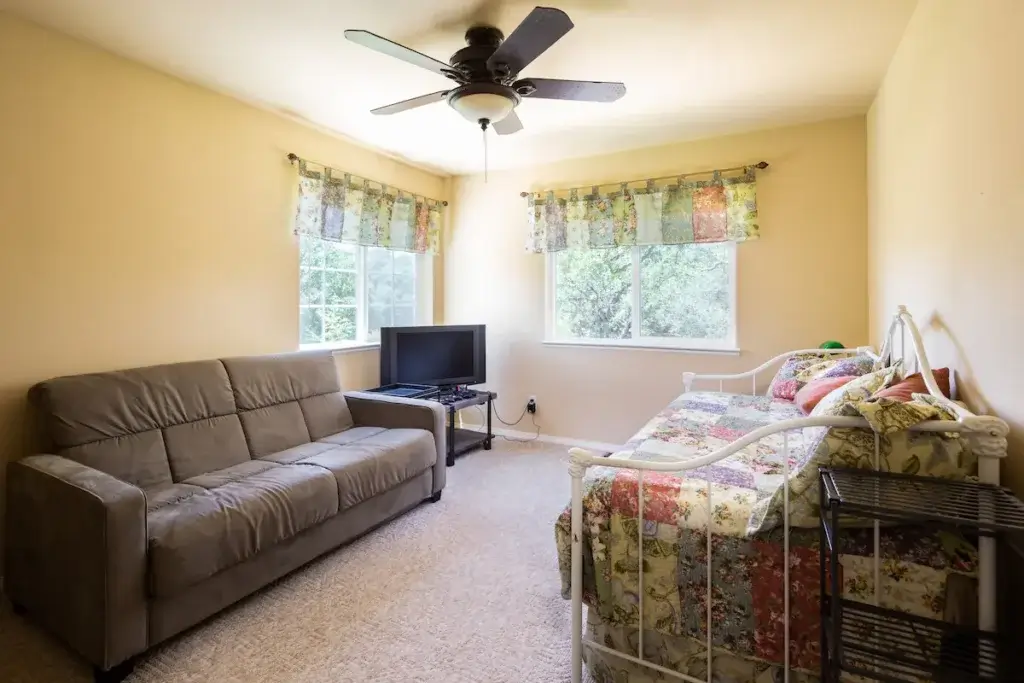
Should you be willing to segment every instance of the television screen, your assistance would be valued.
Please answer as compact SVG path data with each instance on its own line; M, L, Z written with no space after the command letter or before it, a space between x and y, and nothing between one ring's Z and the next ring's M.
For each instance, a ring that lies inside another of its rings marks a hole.
M486 382L485 361L485 327L481 325L467 326L436 326L385 328L381 329L381 385L400 383L435 385L476 384Z

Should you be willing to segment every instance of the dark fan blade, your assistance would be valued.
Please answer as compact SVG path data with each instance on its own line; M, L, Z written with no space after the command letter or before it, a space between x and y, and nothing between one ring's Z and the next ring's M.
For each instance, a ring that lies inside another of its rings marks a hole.
M528 85L536 89L523 96L535 98L602 102L610 102L620 99L626 92L625 84L616 82L596 82L569 80L529 78L518 82L513 86L518 92L522 92L521 87L525 90Z
M344 35L349 40L384 54L421 67L445 76L445 70L451 70L450 65L365 30L345 30Z
M429 94L405 100L371 110L371 113L378 115L388 115L397 113L425 105L443 100L450 91L441 91Z
M493 124L493 128L498 135L507 135L515 133L523 129L522 122L514 111L507 115L504 119Z
M518 73L574 27L567 14L557 8L536 7L488 59L487 66L493 71L504 63L513 75Z

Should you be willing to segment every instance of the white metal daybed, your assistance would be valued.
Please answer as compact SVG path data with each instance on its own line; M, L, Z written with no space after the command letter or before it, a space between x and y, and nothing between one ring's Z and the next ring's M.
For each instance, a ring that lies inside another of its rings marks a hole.
M817 635L812 607L817 602L817 552L806 538L818 530L791 526L791 476L806 428L855 428L873 443L873 467L882 467L885 443L862 417L800 416L781 402L756 396L758 376L802 350L779 355L750 372L733 375L683 374L684 392L671 418L721 437L747 430L743 436L709 452L705 442L688 443L686 430L664 422L643 431L622 451L603 458L581 449L570 449L571 505L557 525L564 594L572 599L572 682L581 683L585 650L598 681L612 670L631 681L680 680L711 683L716 673L725 680L774 680L780 670L785 681L816 680ZM912 593L957 572L977 577L977 626L988 631L996 630L996 548L993 539L983 538L951 560L948 538L914 540L876 522L860 531L862 552L843 557L850 584L860 590L865 602L912 603L910 609L942 608L934 595ZM918 441L945 434L957 434L977 458L977 478L984 483L999 484L999 460L1006 456L1007 423L995 417L976 415L943 395L934 379L919 331L907 310L900 306L880 354L864 349L814 352L830 354L870 353L884 365L907 360L907 337L932 399L955 419L923 421L897 437ZM757 535L746 534L742 490L728 485L751 475L736 464L738 456L753 454L779 462L782 506L779 528ZM719 385L750 379L753 395L690 393L694 383L710 381ZM769 424L751 429L750 415L763 415ZM583 608L585 595L590 609L585 634ZM916 577L926 577L895 584L889 577ZM808 575L814 576L813 595L808 597Z

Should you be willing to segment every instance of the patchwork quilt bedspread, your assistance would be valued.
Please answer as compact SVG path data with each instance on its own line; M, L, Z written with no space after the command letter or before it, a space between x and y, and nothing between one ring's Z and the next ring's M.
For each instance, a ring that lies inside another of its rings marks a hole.
M611 646L635 654L641 598L648 660L696 676L703 676L707 627L707 530L711 529L712 640L717 666L753 667L729 680L757 680L784 661L783 529L752 533L747 525L755 505L783 482L782 433L760 440L718 463L692 470L667 473L644 472L643 541L643 597L639 593L637 470L590 467L584 481L584 599L590 610L590 631ZM802 415L793 403L767 397L693 391L679 397L639 432L616 457L645 460L694 457L710 453L762 426ZM891 526L881 532L881 604L926 616L942 617L949 573L974 574L976 557L972 546L958 536ZM817 669L819 628L818 530L794 528L790 535L790 665L808 672ZM845 595L869 602L873 597L873 530L853 528L845 536L841 563ZM570 596L570 512L567 507L555 523L563 596ZM607 680L619 680L621 660L590 652L608 672ZM804 446L800 432L788 432L790 468L796 463Z

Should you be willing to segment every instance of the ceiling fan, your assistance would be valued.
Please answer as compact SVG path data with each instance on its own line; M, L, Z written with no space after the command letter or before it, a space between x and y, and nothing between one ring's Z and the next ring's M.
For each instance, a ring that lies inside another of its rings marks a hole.
M556 8L535 7L506 40L499 28L487 25L473 25L465 32L466 46L453 54L448 64L365 30L346 30L344 34L348 40L447 77L456 83L456 87L405 100L372 110L372 114L389 115L443 100L464 117L485 129L490 125L501 136L521 131L524 126L513 109L525 98L533 98L604 102L612 102L622 97L626 92L624 83L533 78L519 79L520 72L574 27L566 13Z

